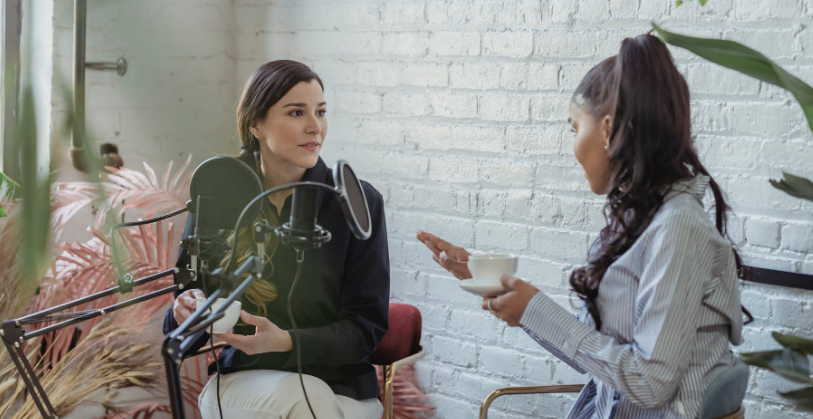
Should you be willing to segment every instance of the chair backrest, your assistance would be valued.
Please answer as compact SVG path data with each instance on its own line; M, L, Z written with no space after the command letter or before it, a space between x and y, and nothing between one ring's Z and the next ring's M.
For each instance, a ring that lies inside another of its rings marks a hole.
M705 390L703 404L700 411L699 419L712 419L723 418L736 412L740 409L747 388L750 371L748 366L737 359L733 366L719 373L712 381Z
M370 358L370 362L377 365L388 365L394 362L414 354L420 351L420 344L422 328L422 319L420 311L414 306L408 304L390 303L389 308L389 327L387 332Z

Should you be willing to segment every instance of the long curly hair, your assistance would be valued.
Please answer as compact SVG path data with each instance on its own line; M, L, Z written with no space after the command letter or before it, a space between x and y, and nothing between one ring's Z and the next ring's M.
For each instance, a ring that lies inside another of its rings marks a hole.
M687 83L677 69L665 44L653 35L642 35L625 39L618 54L603 61L589 71L573 94L573 102L597 119L611 114L612 122L608 150L610 165L610 189L604 209L604 215L607 223L590 253L587 265L574 270L569 279L570 286L584 302L599 331L602 323L596 301L602 279L608 268L632 246L648 226L663 202L665 194L673 184L700 174L709 176L709 185L713 193L716 227L722 236L727 237L726 227L728 207L719 186L701 163L693 145L691 132L690 95ZM739 254L734 250L738 277L743 278L745 273ZM748 310L742 308L750 322L752 318Z
M241 152L238 158L255 170L259 177L263 179L259 140L253 136L250 129L264 120L270 108L289 92L297 83L316 80L324 91L324 86L318 75L305 64L289 60L278 60L263 64L250 76L245 86L237 107L236 118L237 131L241 146ZM257 315L265 317L267 313L266 304L277 298L277 288L263 277L255 281L244 294L244 298L256 307ZM236 254L236 266L241 265L247 259L254 247L253 235L249 226L241 229ZM277 237L273 234L268 234L268 241L266 245L266 256L271 274L265 278L270 278L273 273L273 266L270 261L278 245ZM272 227L280 224L276 214L264 201L257 220L266 219ZM225 264L230 255L229 251L221 264ZM267 189L270 185L264 185Z

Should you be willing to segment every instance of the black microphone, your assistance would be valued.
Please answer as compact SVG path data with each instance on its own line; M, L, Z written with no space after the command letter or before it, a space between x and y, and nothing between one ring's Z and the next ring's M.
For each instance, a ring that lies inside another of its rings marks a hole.
M197 277L199 268L198 263L199 258L203 261L216 257L221 257L230 247L227 242L228 233L233 230L243 208L257 195L263 191L262 183L255 171L242 161L228 156L218 156L206 160L195 169L190 184L190 196L193 204L191 213L195 216L193 234L185 239L182 243L191 259L188 274L193 280ZM261 207L255 206L257 208L250 208L246 218L247 222L254 220L259 214Z
M315 187L307 186L297 186L293 188L290 221L276 228L276 233L283 243L297 250L302 251L317 248L331 239L331 233L320 226L316 224L317 212L317 191Z

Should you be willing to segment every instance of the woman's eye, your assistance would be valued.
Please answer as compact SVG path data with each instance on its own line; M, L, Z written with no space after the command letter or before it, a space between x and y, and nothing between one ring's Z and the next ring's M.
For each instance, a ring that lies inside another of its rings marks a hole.
M317 110L317 115L321 117L325 116L326 114L326 110L319 110L318 112Z
M295 116L303 116L304 114L305 113L301 110L296 110L290 113L292 114L290 115Z

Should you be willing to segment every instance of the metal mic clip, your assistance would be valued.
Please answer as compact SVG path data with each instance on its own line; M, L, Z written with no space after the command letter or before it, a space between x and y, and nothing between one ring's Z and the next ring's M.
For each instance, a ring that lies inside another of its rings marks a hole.
M274 231L269 226L266 220L263 219L255 223L253 227L253 235L257 250L254 269L254 273L257 278L262 278L262 274L266 261L266 246L268 233Z

